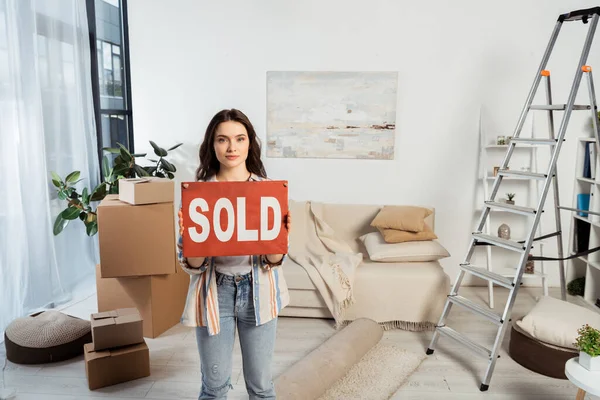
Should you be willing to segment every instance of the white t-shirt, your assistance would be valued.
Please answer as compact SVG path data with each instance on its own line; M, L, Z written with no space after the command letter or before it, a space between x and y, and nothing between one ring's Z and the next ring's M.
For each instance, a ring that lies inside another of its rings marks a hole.
M251 256L220 256L214 258L215 265L217 272L227 275L242 275L250 273L252 269L252 261Z

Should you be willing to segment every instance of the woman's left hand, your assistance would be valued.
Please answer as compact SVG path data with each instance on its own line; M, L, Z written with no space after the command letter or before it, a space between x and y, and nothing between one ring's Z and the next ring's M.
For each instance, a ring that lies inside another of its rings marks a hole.
M285 226L288 231L288 233L291 229L291 213L289 210L288 212L285 219Z

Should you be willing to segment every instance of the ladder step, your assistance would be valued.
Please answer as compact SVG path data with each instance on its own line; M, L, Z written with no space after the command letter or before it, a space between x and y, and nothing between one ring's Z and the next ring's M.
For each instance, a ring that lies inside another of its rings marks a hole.
M552 104L550 105L532 105L530 106L530 110L537 110L558 111L563 111L567 108L567 104ZM589 110L592 108L588 105L574 105L572 110Z
M485 201L485 203L488 207L496 209L500 209L519 214L528 215L534 215L536 212L536 210L532 208L513 205L508 203L489 201Z
M552 139L551 139L529 138L513 138L509 140L518 144L544 145L556 145L557 141L558 140Z
M467 272L480 278L490 281L495 284L511 290L514 286L512 281L508 278L494 272L488 270L484 268L478 267L468 264L461 264L460 267Z
M519 178L530 179L545 180L546 178L546 174L529 172L523 171L519 171L500 169L497 174L508 177L515 177Z
M493 236L478 232L474 232L473 237L479 241L491 244L511 250L522 253L525 251L523 244Z
M451 295L447 297L451 302L471 311L482 316L486 318L495 324L500 326L503 322L502 317L486 308L479 305L464 297L457 295Z
M491 357L491 351L475 342L451 328L446 326L442 326L437 328L439 333L456 341L471 349L471 350L488 359L492 358Z

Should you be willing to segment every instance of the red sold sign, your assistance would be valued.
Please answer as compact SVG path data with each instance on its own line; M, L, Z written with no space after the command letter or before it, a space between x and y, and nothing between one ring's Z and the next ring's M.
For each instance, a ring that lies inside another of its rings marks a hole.
M261 181L257 182L193 182L185 183L186 187L182 186L183 242L183 257L222 256L277 254L286 254L288 250L288 232L285 226L285 218L288 212L288 198L287 181Z

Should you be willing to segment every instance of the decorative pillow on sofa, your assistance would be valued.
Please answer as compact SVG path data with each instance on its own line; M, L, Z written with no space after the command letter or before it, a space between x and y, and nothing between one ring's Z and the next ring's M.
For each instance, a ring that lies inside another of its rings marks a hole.
M382 235L378 232L373 232L363 235L359 239L363 242L372 261L385 262L421 262L434 261L451 256L449 253L438 241L416 241L390 244L385 242Z
M575 349L574 343L578 335L577 330L584 325L587 324L595 328L600 329L600 314L581 306L547 296L543 296L528 314L519 321L516 322L519 327L532 336L543 342L564 348Z
M424 230L425 222L425 218L432 214L432 210L426 208L413 206L384 206L371 223L371 226L378 228L402 230L412 232L421 232Z
M414 241L424 241L433 240L438 238L437 236L431 229L427 224L424 224L424 228L423 232L412 232L393 229L378 228L386 243L400 243Z

